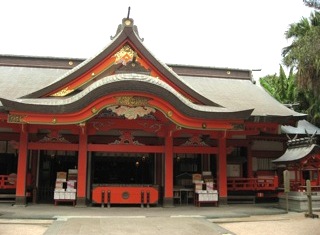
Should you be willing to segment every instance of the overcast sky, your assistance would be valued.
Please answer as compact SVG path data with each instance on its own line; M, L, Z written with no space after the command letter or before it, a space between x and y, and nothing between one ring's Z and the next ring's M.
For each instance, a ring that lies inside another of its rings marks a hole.
M159 1L145 0L123 0L119 1L97 0L27 0L8 0L0 2L0 19L1 25L0 48L0 54L25 55L80 58L92 57L110 43L110 36L114 36L118 25L127 15L128 7L131 6L130 16L138 27L140 37L144 38L144 45L160 60L166 63L249 69L262 69L262 72L255 72L255 77L278 73L281 60L281 50L290 43L285 39L284 34L290 23L298 22L303 16L308 18L313 9L305 6L302 0L219 0L183 0L163 0Z

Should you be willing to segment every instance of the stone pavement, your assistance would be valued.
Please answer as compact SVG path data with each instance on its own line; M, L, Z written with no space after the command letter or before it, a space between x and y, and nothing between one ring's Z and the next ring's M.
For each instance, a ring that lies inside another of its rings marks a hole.
M169 235L181 234L185 235L204 234L218 235L235 234L229 231L226 226L221 226L222 220L228 220L233 223L235 219L246 219L260 215L267 216L283 216L287 215L284 210L276 208L275 204L224 205L217 207L208 207L178 206L170 208L156 207L147 208L133 207L113 207L109 208L93 207L73 207L69 205L29 205L25 207L12 206L8 204L0 204L0 234L19 234L30 235L43 234L47 235L64 234L68 235L87 234L119 234L124 235L128 234L132 235L137 234L171 234Z

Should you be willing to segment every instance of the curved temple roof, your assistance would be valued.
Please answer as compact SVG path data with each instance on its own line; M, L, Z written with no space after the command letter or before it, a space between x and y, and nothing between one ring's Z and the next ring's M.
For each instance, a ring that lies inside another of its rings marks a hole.
M157 96L171 104L175 104L178 110L188 116L203 118L228 119L248 119L252 111L253 110L231 110L227 108L214 106L207 106L194 104L178 93L166 83L160 80L147 75L129 74L119 74L103 78L94 83L81 92L73 96L61 99L45 98L40 99L22 98L11 100L0 98L1 102L10 110L16 110L28 112L34 112L49 113L55 114L60 113L69 113L79 111L92 102L104 96L124 91L131 91L140 92Z
M142 43L141 39L137 33L137 28L134 24L133 19L124 18L122 23L119 27L116 35L108 46L107 46L99 53L95 56L86 60L65 74L49 85L41 89L29 94L24 97L27 98L37 98L45 96L55 90L67 85L69 83L86 72L93 68L107 57L111 55L117 49L127 41L131 42L137 50L142 56L156 68L158 69L161 74L175 84L184 91L191 95L204 104L213 105L218 105L206 98L186 84L181 79L181 78L166 65L162 63L152 55L148 49Z
M297 161L299 161L313 152L319 152L320 148L320 146L319 146L315 144L311 144L313 145L297 147L292 148L288 148L284 154L280 157L277 159L272 162L277 164L282 163L289 163Z
M15 67L0 66L0 100L6 110L13 111L45 113L62 113L73 112L103 95L124 91L135 91L155 95L173 105L187 116L216 119L246 119L253 117L279 118L285 120L292 119L296 120L303 119L305 115L294 111L281 104L260 88L252 83L250 79L237 79L233 77L210 77L191 75L180 76L165 64L156 59L143 44L132 19L125 18L119 27L116 35L108 46L95 56L84 61L71 70L46 68ZM151 76L133 73L128 73L121 75L102 74L97 81L91 80L90 85L79 93L63 97L48 97L52 94L64 88L84 74L88 74L106 59L113 55L126 43L130 44L143 60L148 62L152 69L165 78L166 82ZM186 94L201 104L196 104L187 99ZM13 88L17 91L12 92Z

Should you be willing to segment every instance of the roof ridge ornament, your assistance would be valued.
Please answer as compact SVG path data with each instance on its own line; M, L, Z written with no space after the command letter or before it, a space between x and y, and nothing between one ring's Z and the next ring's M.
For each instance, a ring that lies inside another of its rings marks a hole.
M313 144L317 144L317 137L315 136L317 132L316 130L312 135L310 135L305 128L305 132L307 135L307 137L297 138L298 135L296 134L294 138L291 139L287 134L288 139L287 144L288 148L292 148L299 147L309 146Z
M132 29L136 34L142 43L144 40L144 38L142 38L139 36L138 29L136 25L134 25L134 21L131 17L130 19L130 11L131 9L129 5L128 10L128 12L127 17L122 19L122 24L119 24L116 32L115 36L110 36L111 41L112 40L118 36L124 29L125 28L132 28Z
M127 19L129 19L131 7L129 5L128 10Z

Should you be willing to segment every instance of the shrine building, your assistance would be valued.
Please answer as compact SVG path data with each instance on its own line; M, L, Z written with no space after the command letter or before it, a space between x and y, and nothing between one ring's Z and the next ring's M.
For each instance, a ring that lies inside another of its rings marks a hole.
M217 193L219 203L224 204L241 195L265 197L277 195L280 175L272 161L283 155L286 150L286 137L281 134L281 125L294 126L306 116L294 111L281 104L253 82L251 70L180 65L162 63L145 47L132 18L124 18L111 42L96 55L88 59L61 58L28 56L0 55L0 200L12 197L16 205L25 205L29 203L51 203L70 200L78 206L96 205L131 204L171 206L196 200L194 181L202 183L211 182L210 189ZM209 188L201 188L200 192L207 192Z

